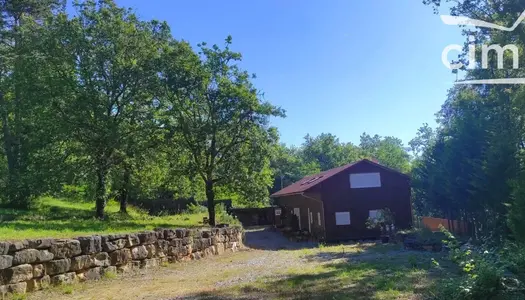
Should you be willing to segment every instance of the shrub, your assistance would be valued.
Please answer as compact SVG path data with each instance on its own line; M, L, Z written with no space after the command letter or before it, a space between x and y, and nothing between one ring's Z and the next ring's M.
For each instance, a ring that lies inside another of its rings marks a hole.
M240 224L238 220L233 216L228 213L225 205L221 203L217 205L216 206L216 213L217 223L234 224Z
M61 196L68 199L79 200L85 200L87 196L88 192L87 193L88 189L86 185L72 185L64 184L62 187Z
M190 203L187 207L187 208L186 212L190 214L194 214L205 213L208 211L206 207L201 205Z
M450 300L461 299L483 300L496 299L505 299L514 292L507 287L504 283L507 278L504 275L504 264L498 254L494 251L490 251L486 250L482 247L474 247L467 245L460 246L460 244L454 236L443 228L440 229L446 236L445 244L450 248L450 260L458 265L462 273L459 278L455 278L439 281L429 292L432 299L446 299Z
M454 278L447 278L437 282L427 291L429 299L445 299L449 300L464 299L464 290L461 285L461 281Z

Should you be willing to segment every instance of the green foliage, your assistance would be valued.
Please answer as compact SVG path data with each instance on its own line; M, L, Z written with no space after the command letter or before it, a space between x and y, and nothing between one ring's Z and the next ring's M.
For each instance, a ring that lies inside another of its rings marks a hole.
M27 298L27 294L23 294L16 293L12 294L9 297L10 300L26 300Z
M416 268L418 265L418 257L415 255L412 254L408 256L408 263L411 267Z
M505 274L504 270L508 263L504 257L484 249L483 247L470 247L460 246L457 239L449 232L442 228L442 231L447 235L446 243L450 250L450 258L460 269L462 273L459 278L443 280L439 281L433 289L429 291L433 299L514 299L522 292L514 286L505 285L505 282L512 278Z
M68 295L70 295L74 293L74 286L72 285L65 285L61 286L62 293Z
M284 117L284 111L263 100L260 93L252 83L253 76L239 67L242 55L229 49L233 40L228 36L223 49L216 45L209 47L204 43L199 45L200 50L199 55L194 54L186 43L172 43L171 48L163 54L160 80L163 93L159 99L166 125L172 133L173 140L182 152L187 154L189 167L204 184L208 203L210 224L215 224L214 206L217 189L222 187L229 191L237 193L244 201L257 202L268 197L268 188L271 184L271 176L269 156L277 140L275 129L269 126L269 117Z
M522 220L525 215L523 173L525 163L523 154L525 131L523 116L525 112L524 91L523 85L457 85L449 91L448 98L438 113L438 128L434 130L425 125L419 130L416 138L409 143L416 154L413 171L414 205L417 212L426 215L432 215L469 222L472 226L476 238L486 238L497 244L508 236L510 228L514 238L521 240L525 232ZM522 1L512 0L495 2L487 0L457 1L425 0L424 3L433 6L437 14L441 8L449 9L452 15L463 16L498 24L512 24L525 9ZM467 51L467 44L477 47L477 57L481 57L480 49L485 45L497 44L502 45L514 44L522 51L525 45L525 39L521 29L511 32L466 28L463 32L474 39L464 44ZM465 50L457 59L464 64L463 72L466 79L520 78L524 76L524 68L496 68L497 55L488 55L488 68L468 68L468 54ZM505 65L510 66L511 55L504 55ZM525 57L520 55L520 65L525 64Z
M217 204L215 208L216 210L217 217L220 222L226 224L239 224L239 222L236 218L236 217L229 214L228 213L226 208L224 204L220 203L221 204Z
M268 188L272 183L273 171L270 166L270 153L279 138L276 129L269 126L269 117L285 115L282 110L265 101L252 82L252 77L238 66L242 54L230 51L231 37L227 39L225 48L208 47L203 43L198 54L185 42L175 41L166 22L141 20L129 9L120 7L112 0L73 1L74 14L68 15L63 0L28 1L2 1L1 43L0 82L0 202L5 206L28 209L33 200L44 194L61 195L68 198L95 200L97 217L104 218L107 200L115 197L120 203L120 212L127 213L127 203L137 199L149 199L165 196L215 200L214 194L234 199L240 205L262 206L268 204Z
M1 131L0 140L2 147L0 163L5 163L0 169L0 174L5 175L0 181L1 200L10 207L26 208L30 207L33 196L50 188L51 180L49 174L54 174L56 167L49 163L59 156L53 148L57 146L56 141L52 139L56 133L57 126L49 112L49 96L44 83L48 64L43 55L44 47L41 39L46 27L46 19L64 9L64 1L58 0L33 1L27 0L17 0L15 1L2 1L0 8L1 12L0 33L1 38L0 55L2 59L0 63L0 125Z
M190 214L203 213L207 212L207 208L204 206L197 204L190 203L187 208L187 212Z
M73 199L81 201L82 200L86 200L88 191L87 192L88 187L85 185L80 186L74 185L70 185L66 184L62 186L62 191L61 193L64 198Z
M114 272L105 271L103 275L104 278L107 279L113 279L117 278L117 274Z

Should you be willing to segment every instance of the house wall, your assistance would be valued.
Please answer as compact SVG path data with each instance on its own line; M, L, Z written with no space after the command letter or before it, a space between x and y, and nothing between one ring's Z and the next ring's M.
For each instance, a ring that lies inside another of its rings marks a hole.
M293 195L282 197L275 198L275 203L279 206L284 207L289 213L293 213L293 208L300 208L300 228L304 230L309 230L308 221L309 223L308 211L312 212L312 218L310 226L311 232L320 235L320 237L324 237L324 221L325 223L324 217L323 204L321 200L321 195L317 193L305 193L305 196L299 195ZM321 219L321 225L319 225L318 216L318 212Z
M408 177L402 175L382 168L366 162L359 163L348 170L337 174L316 186L320 191L324 205L326 238L329 241L352 239L374 238L378 236L378 231L370 230L366 228L366 222L369 215L369 210L375 210L388 208L394 213L396 228L409 228L412 224L412 217L410 197L410 182ZM381 187L373 188L351 189L349 177L351 173L368 173L371 172L379 172L381 179ZM350 212L351 221L351 225L336 225L335 212Z

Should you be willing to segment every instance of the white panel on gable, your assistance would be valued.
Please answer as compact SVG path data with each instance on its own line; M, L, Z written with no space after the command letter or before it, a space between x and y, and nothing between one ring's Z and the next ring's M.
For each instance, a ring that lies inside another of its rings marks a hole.
M336 221L336 225L350 225L351 223L350 216L350 212L337 212L335 213Z
M381 182L380 173L353 173L355 174L350 174L350 186L352 189L357 188L368 188L381 187Z

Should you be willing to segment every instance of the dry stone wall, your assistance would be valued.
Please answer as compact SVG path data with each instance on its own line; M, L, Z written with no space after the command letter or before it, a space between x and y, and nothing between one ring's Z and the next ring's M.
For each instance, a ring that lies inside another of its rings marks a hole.
M151 268L163 264L203 258L212 255L219 255L227 251L236 251L238 247L242 247L243 237L243 230L237 226L228 228L196 229L159 229L129 234L115 234L99 236L90 236L71 239L40 239L9 242L0 242L0 294L17 293L22 294L28 291L40 290L54 284L66 284L88 280L99 280L106 272L121 273L137 269Z

